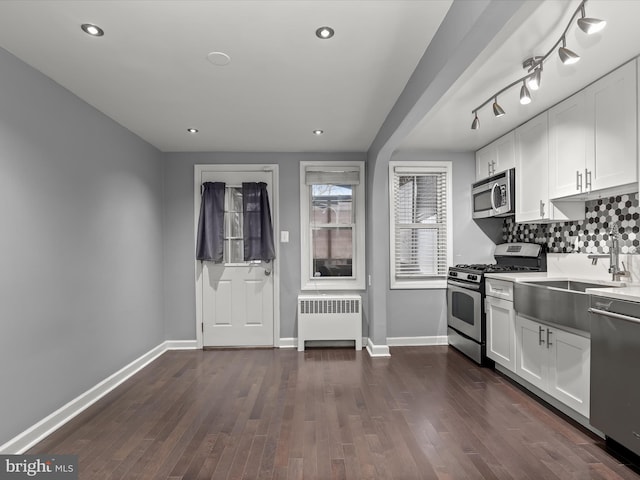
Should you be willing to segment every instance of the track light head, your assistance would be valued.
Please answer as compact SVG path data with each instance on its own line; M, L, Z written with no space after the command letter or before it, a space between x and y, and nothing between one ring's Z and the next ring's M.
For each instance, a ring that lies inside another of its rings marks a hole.
M480 124L479 123L479 119L477 115L477 112L472 112L475 114L474 119L472 123L471 128L472 130L476 130L479 129Z
M535 91L539 89L540 88L542 67L540 66L535 69L533 74L527 78L526 82L529 89Z
M522 105L526 105L530 103L531 103L531 96L524 80L520 91L520 102Z
M590 34L596 33L602 30L606 25L606 21L600 19L592 18L586 17L588 18L582 18L577 21L578 25L581 30L587 34L592 35Z
M493 111L495 116L498 117L505 115L505 111L503 109L497 102L497 96L494 100L493 107Z
M585 17L585 10L584 3L581 7L581 18L577 22L580 29L585 33L589 35L596 33L602 30L606 25L606 21L597 18Z
M580 59L580 56L566 47L566 40L563 36L562 41L563 46L558 49L558 54L563 64L568 65L577 63Z

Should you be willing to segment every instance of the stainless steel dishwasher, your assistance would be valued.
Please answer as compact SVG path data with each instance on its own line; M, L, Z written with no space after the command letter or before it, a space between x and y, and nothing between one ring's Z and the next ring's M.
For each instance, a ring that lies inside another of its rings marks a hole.
M640 456L640 303L597 296L591 296L590 302L591 324L591 372L590 423L605 434L607 438L615 441Z

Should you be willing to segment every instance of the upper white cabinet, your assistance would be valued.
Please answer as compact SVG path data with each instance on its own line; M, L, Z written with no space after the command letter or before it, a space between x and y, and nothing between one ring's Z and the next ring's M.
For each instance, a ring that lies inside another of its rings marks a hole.
M515 130L516 170L516 223L542 223L556 221L565 221L583 219L585 214L583 205L573 202L562 202L554 203L550 202L549 187L549 155L548 112L543 112Z
M535 221L549 218L548 167L548 114L544 112L516 129L515 134L516 143L515 147L516 155L516 223Z
M511 131L476 152L476 180L480 180L486 178L515 166L515 132Z
M635 60L626 64L549 110L549 198L554 199L566 197L587 198L600 191L629 185L633 191L637 188L637 88L636 84L637 68Z

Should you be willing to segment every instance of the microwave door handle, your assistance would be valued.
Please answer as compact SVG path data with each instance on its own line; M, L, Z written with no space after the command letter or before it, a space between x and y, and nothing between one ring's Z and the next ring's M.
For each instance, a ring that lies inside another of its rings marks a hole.
M491 199L490 197L491 202L491 206L493 211L495 212L497 209L496 205L495 204L495 197L494 193L496 188L499 188L499 184L497 183L495 183L491 189Z

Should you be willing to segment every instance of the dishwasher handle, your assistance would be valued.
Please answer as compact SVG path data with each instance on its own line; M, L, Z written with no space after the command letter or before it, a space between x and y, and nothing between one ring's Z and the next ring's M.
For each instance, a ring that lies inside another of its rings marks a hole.
M588 312L595 314L613 318L627 321L640 324L640 318L616 313L599 309L593 308L589 308Z

